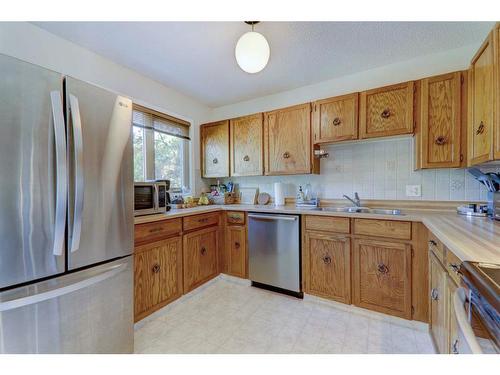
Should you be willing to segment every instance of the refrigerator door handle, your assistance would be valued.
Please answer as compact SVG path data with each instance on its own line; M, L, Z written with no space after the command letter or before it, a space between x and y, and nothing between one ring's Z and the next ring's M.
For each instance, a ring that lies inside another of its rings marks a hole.
M62 296L88 287L101 282L114 276L123 271L127 267L127 263L125 262L120 264L114 265L108 269L88 278L76 282L68 285L38 293L33 294L15 299L2 302L0 302L0 312L7 311L39 303L48 300L57 298Z
M55 210L54 238L52 255L59 256L63 255L63 251L65 235L67 200L67 173L66 150L65 127L61 94L59 91L52 91L50 93L55 142L56 164L56 194L55 201L56 205Z
M74 171L75 169L74 178L74 201L73 220L71 234L70 251L74 252L78 250L80 244L80 240L82 221L82 216L84 196L84 184L83 161L83 138L82 133L80 112L78 98L71 94L70 93L69 98L70 111L74 144Z

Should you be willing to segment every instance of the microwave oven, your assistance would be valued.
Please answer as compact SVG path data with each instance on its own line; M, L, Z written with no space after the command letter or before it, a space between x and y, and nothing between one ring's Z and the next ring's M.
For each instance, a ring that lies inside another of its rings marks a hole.
M168 201L167 184L163 181L139 182L134 183L134 215L136 216L160 213L166 212L167 210Z

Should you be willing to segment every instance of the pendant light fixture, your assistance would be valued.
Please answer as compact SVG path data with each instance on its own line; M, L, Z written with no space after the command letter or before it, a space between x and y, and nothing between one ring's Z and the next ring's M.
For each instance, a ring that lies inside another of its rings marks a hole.
M257 73L264 69L268 62L270 55L270 47L265 37L261 34L254 31L254 26L260 21L245 21L246 24L251 25L252 31L246 33L241 36L238 41L235 48L235 56L238 64L242 70L248 73Z

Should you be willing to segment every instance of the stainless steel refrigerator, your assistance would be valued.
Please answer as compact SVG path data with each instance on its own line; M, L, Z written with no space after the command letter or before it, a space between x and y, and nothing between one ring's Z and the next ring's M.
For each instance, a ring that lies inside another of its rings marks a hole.
M132 103L129 99L79 80L0 54L0 353L125 353L133 351L133 162L131 136Z

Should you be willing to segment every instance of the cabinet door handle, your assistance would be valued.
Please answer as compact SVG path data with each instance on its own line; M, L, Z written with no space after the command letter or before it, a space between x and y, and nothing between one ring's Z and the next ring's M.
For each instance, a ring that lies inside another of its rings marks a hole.
M437 288L432 288L431 291L431 299L435 301L437 301L439 297Z
M238 249L240 248L240 243L239 242L235 242L235 248Z
M388 108L384 109L381 113L380 116L385 119L389 118L391 115L390 109Z
M452 346L452 354L459 354L458 347L459 340L458 338L454 340Z
M217 164L218 163L218 159L216 158L213 159L213 164Z
M442 136L438 136L435 140L435 144L438 145L443 145L447 142L446 137Z
M453 263L449 263L449 266L452 271L458 274L460 273L460 266L458 265Z
M161 268L159 264L157 263L153 265L152 270L153 273L159 273Z
M283 158L287 159L290 158L290 153L288 152L286 152L283 154Z
M437 246L437 243L433 240L429 240L429 244L432 246Z
M341 119L339 117L335 117L332 122L333 125L335 126L339 126L341 123Z
M381 263L377 265L377 271L382 274L387 274L389 271L388 267L385 264Z
M332 260L332 259L329 255L325 255L322 259L325 265L326 264L331 264Z
M485 128L485 126L482 120L479 125L477 130L476 131L476 135L479 135L483 133Z
M248 162L250 159L248 155L245 155L243 159L245 162Z
M206 253L206 248L204 247L202 247L200 251L201 253L201 255L205 255Z

